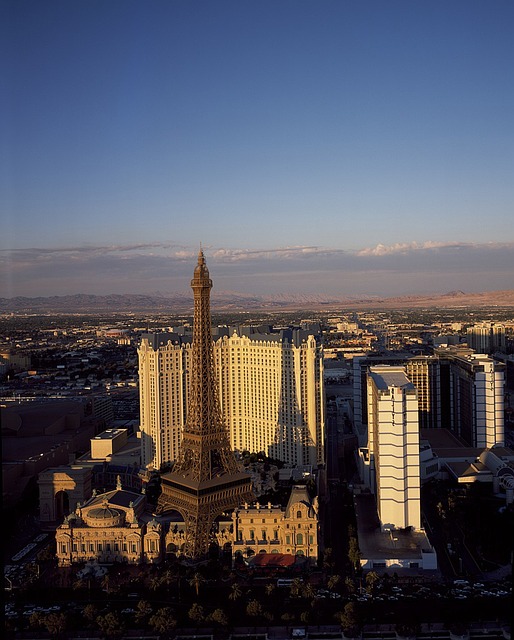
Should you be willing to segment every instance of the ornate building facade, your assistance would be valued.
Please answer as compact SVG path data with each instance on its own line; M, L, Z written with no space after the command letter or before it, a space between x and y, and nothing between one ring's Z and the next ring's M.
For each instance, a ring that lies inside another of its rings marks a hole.
M56 530L57 559L60 566L66 566L79 562L96 561L101 563L124 562L136 564L141 562L158 563L162 557L162 544L163 534L162 525L154 519L147 523L142 518L146 505L146 496L122 489L120 482L115 490L97 495L93 491L93 496L83 504L79 503L75 509Z
M305 485L298 485L293 487L286 506L255 503L246 503L233 511L231 517L221 517L217 524L216 541L221 549L231 549L234 558L240 553L245 559L260 553L305 556L311 564L317 561L318 553L319 506L317 497L311 498ZM166 535L165 543L167 552L181 554L186 539L183 523L172 523Z

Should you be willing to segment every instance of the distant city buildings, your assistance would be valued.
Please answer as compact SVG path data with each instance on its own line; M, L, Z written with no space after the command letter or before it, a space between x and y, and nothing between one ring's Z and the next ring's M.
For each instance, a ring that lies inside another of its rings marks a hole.
M505 352L506 344L506 334L504 325L496 323L488 323L484 322L472 326L467 329L467 341L468 347L481 354L492 354L496 352Z
M296 329L273 332L269 329L243 327L228 329L213 344L213 358L223 418L228 427L232 448L239 451L264 452L267 456L293 464L321 464L324 459L324 394L322 349L319 333ZM176 459L186 418L188 397L191 348L189 340L176 334L145 334L138 350L139 362L141 425L142 439L142 465L158 469Z

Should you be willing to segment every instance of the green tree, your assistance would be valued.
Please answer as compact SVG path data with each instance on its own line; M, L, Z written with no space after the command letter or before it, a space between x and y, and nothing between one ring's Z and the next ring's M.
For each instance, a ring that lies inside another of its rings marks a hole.
M357 607L354 602L350 602L345 605L344 609L336 614L336 619L338 619L346 635L357 635L361 627L361 621Z
M97 607L93 604L88 604L84 607L83 612L83 617L91 624L95 621L98 615L98 611Z
M32 628L36 629L41 627L44 623L44 617L41 612L37 611L35 611L30 615L29 620L29 626Z
M248 602L246 609L246 613L250 616L255 617L262 615L263 611L262 605L261 604L258 600L254 599L253 599Z
M323 568L325 569L329 569L333 567L332 550L332 548L328 547L324 550L323 557Z
M357 569L360 567L360 563L361 553L359 549L357 538L353 537L349 541L349 547L348 556L351 563L354 568Z
M174 616L173 611L170 607L164 607L157 610L155 614L150 617L149 622L150 625L154 631L163 637L167 637L172 632L176 625L177 621Z
M188 617L195 623L200 624L205 619L205 615L203 607L199 603L194 603L190 609L188 613Z
M135 615L135 621L139 624L146 624L148 617L152 614L153 610L150 604L145 600L140 600L137 605Z
M118 613L114 612L109 612L104 615L101 615L97 617L96 621L102 633L108 638L118 638L123 634L125 627Z
M67 621L65 613L52 613L45 617L43 621L45 626L47 630L55 639L65 632L67 625Z
M229 625L229 619L226 613L221 608L217 608L210 614L209 619L218 624L225 627Z

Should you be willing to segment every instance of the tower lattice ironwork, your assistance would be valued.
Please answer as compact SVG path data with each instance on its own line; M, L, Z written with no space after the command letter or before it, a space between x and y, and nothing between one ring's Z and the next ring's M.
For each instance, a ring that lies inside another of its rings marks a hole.
M210 293L212 282L201 249L191 284L194 296L193 342L188 411L179 456L171 472L162 476L162 491L159 501L159 511L178 510L183 517L186 525L186 537L183 554L194 559L202 558L209 550L211 528L216 517L226 510L235 508L246 501L252 501L251 478L240 471L230 444L228 432L221 415L213 361L210 306Z

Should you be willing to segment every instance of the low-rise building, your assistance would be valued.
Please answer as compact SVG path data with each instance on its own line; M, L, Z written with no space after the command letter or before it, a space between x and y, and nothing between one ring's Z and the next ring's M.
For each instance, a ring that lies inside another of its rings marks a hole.
M83 504L78 506L56 530L57 559L60 566L67 566L78 562L96 561L101 563L116 562L139 563L143 562L156 563L162 559L162 524L154 519L147 522L142 517L146 507L146 496L122 489L120 482L115 490L93 496Z

